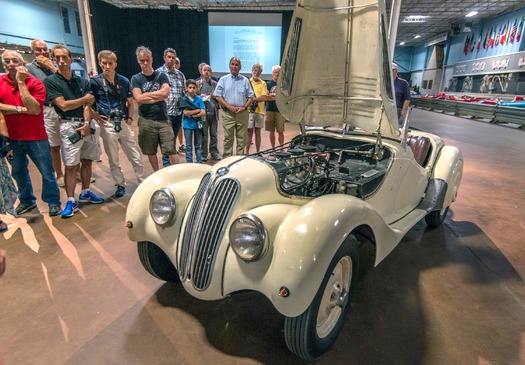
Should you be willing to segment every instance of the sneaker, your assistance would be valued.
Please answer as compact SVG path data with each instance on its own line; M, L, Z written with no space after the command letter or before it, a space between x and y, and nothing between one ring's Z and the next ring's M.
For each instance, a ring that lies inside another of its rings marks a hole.
M93 193L90 191L89 191L85 194L80 194L79 197L79 202L87 203L85 202L87 202L95 204L99 204L104 202L104 199L97 196Z
M221 159L222 158L218 155L214 156L212 156L212 159L216 161L220 161Z
M62 211L61 207L59 206L49 206L49 216L55 216L59 215Z
M74 213L78 211L78 202L68 201L65 206L61 213L61 217L64 218L72 217L74 214Z
M179 148L179 152L185 153L186 150L185 145L181 145Z
M117 186L116 192L115 193L115 197L119 198L124 196L125 194L125 187L123 186Z
M16 211L17 215L21 215L27 212L32 210L37 207L36 203L27 204L21 203L16 207Z

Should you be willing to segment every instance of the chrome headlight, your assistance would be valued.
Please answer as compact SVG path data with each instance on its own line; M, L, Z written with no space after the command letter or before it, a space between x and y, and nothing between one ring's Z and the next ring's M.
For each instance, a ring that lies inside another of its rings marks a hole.
M265 227L258 217L252 214L245 214L238 217L231 225L229 233L229 239L232 249L239 258L245 261L253 261L261 257L264 252L267 236Z
M155 191L151 198L150 203L150 214L152 218L155 223L162 226L171 225L175 216L176 210L176 202L174 197L171 191L167 187L159 190Z

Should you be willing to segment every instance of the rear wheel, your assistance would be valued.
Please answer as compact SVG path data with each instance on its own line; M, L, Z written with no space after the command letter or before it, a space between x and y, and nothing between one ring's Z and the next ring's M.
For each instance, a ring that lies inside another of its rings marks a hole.
M297 317L285 317L285 336L286 344L293 353L307 361L313 361L322 356L331 346L335 340L343 324L349 309L350 303L357 280L359 261L356 239L351 235L341 246L333 257L319 289L308 309L301 315Z
M150 274L159 279L169 282L176 282L180 280L176 269L167 255L154 243L147 241L142 241L137 243L138 253L141 262L143 266Z
M448 206L442 213L441 210L433 211L429 213L425 216L425 221L429 227L437 227L442 224L449 210Z

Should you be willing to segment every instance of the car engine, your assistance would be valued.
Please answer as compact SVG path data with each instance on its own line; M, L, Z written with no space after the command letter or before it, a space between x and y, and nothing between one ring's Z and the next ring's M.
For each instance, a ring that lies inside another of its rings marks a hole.
M299 136L293 139L290 143L287 150L273 151L271 156L256 157L262 159L268 164L273 167L279 177L280 189L284 194L310 197L316 197L328 194L346 194L362 198L368 197L378 188L384 177L390 161L390 153L388 149L381 149L379 154L376 143L364 141L331 138L315 136Z

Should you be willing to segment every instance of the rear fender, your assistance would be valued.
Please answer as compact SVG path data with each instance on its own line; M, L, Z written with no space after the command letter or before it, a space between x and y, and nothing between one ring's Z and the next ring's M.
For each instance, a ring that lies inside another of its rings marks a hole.
M461 152L458 148L451 146L443 146L440 151L432 173L432 179L443 179L447 184L447 190L444 197L441 209L442 212L455 201L461 181L463 169L463 156Z

